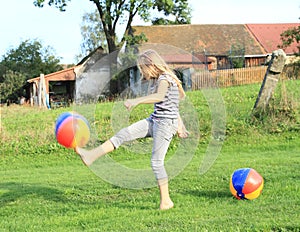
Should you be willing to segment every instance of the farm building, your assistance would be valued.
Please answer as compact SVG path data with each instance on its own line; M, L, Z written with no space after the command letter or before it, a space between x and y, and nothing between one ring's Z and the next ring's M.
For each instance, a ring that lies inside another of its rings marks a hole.
M280 34L290 28L295 27L300 25L299 23L285 23L281 24L230 24L226 25L222 24L176 25L141 26L134 26L134 35L146 34L147 43L156 44L165 44L180 48L191 54L199 60L208 70L219 69L224 69L233 68L233 62L240 58L243 62L242 67L248 67L259 66L265 64L267 56L277 49L281 43ZM293 56L297 50L297 44L295 43L284 51L289 56ZM175 66L182 66L182 62L173 62L179 58L166 56L165 58L168 63L171 63ZM193 64L192 58L189 62L185 62L184 67Z
M255 67L265 65L269 56L276 50L281 43L280 34L290 28L299 26L299 23L288 23L284 24L234 24L180 25L139 26L134 26L133 30L135 35L145 34L147 41L142 45L146 48L148 43L150 48L157 50L171 67L187 70L191 67L196 67L208 70L222 70L240 67ZM89 64L94 62L105 56L101 47L94 51L75 66L55 73L49 74L44 76L45 84L45 91L48 98L48 103L61 104L74 100L75 81L78 76L76 73L79 69L87 68ZM41 104L39 92L41 76L28 80L30 87L30 99L31 105ZM284 51L288 57L292 57L297 50L298 44L295 43ZM182 51L176 54L172 54L169 49L171 46Z
M42 75L38 77L28 80L28 82L30 85L30 106L36 105L40 105L39 106L43 105L49 107L52 101L56 104L65 104L69 101L72 101L74 97L75 81L76 76L75 72L76 66L60 71L46 75ZM51 85L51 91L49 86Z
M52 107L57 107L66 105L74 101L74 93L76 89L76 81L80 76L83 71L90 68L95 62L99 60L103 57L106 57L101 46L91 53L81 61L75 66L60 71L45 75L42 74L38 77L33 78L28 80L30 97L29 96L30 106L44 106L49 108ZM103 69L108 66L104 58L104 62L103 62L98 65L102 67L96 72L103 72Z

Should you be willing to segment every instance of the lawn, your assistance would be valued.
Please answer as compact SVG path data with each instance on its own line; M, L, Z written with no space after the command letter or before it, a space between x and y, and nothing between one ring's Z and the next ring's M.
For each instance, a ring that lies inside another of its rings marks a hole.
M157 187L138 189L122 188L104 181L82 163L79 157L72 151L61 146L55 141L54 132L55 120L60 113L73 110L73 108L61 108L53 110L43 110L35 108L15 106L1 107L0 188L0 231L300 231L300 135L300 81L288 81L278 87L273 101L275 113L259 121L251 120L251 111L256 99L260 85L251 85L221 89L226 109L226 136L220 153L210 169L202 175L199 170L211 137L209 108L201 91L188 92L188 96L198 114L200 137L194 156L182 172L170 181L170 194L175 204L174 208L167 211L158 211L159 195ZM262 194L255 200L236 200L229 191L230 177L233 171L243 167L252 167L263 176L265 183ZM99 130L99 140L103 141L113 134L111 123L112 111L116 103L97 103L94 124ZM133 167L149 167L149 154L133 154L128 147L121 147L109 156L117 162ZM149 113L149 107L138 107L131 117L132 121ZM179 141L176 137L170 147L169 159L176 148ZM290 107L283 111L280 105ZM122 175L122 173L112 173L112 175Z

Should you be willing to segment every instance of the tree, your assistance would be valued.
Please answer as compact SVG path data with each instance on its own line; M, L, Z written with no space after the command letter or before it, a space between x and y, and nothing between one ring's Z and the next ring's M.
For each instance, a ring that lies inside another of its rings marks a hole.
M0 101L2 102L6 102L7 100L11 101L15 101L16 100L20 97L25 95L23 87L26 81L24 75L20 73L11 71L9 69L3 77L3 82L0 83L0 94L1 98Z
M292 43L296 42L298 44L297 49L298 47L298 53L297 51L296 55L300 56L300 44L299 46L300 38L300 25L297 27L291 28L285 31L281 34L282 45L281 45L278 47L284 48L289 47Z
M284 48L283 49L288 47L295 42L295 43L299 44L297 45L298 51L294 54L299 57L300 55L300 24L298 27L294 27L289 29L285 31L281 34L281 38L282 44L277 47L282 48ZM300 64L300 60L298 59L299 60L295 62L287 65L285 67L285 73L291 78L299 78Z
M37 40L26 40L20 43L17 48L10 49L3 57L0 63L0 82L3 76L8 70L12 70L14 72L18 72L24 74L26 78L26 80L40 75L40 73L47 74L57 71L63 68L59 65L60 59L55 57L53 48L49 46L45 47Z
M245 59L245 49L244 45L240 44L234 44L236 45L231 45L228 57L230 64L230 68L242 68L244 67Z
M63 68L59 65L60 59L55 57L53 48L49 46L45 47L37 40L25 40L16 48L10 49L2 58L0 62L0 74L1 96L1 101L11 100L16 101L24 92L22 88L26 83L27 80L38 76L42 73L47 74L61 70Z
M162 13L167 17L174 16L177 23L189 23L191 18L190 13L190 9L188 6L188 0L119 0L89 0L94 3L98 11L103 30L107 43L109 54L120 49L131 31L131 27L134 17L139 16L145 21L151 21L151 12L156 11ZM53 5L61 11L65 11L68 3L72 0L34 0L34 5L38 7L43 7L46 1L51 6ZM116 26L121 23L125 24L125 32L120 41L118 42L116 38ZM153 21L161 21L160 19L155 18Z
M182 24L190 24L191 22L191 9L188 4L188 1L174 1L174 3L172 7L168 7L166 3L166 6L163 1L160 4L159 9L160 9L168 13L164 16L169 16L169 15L173 16L173 20L169 18L159 17L158 17L151 21L153 25L163 25ZM167 9L164 9L164 7L167 7Z
M94 12L84 14L82 18L81 31L82 38L81 49L81 54L77 55L77 59L80 60L88 54L93 51L97 48L101 46L104 50L108 51L106 40L101 21L98 19L100 18L99 13L96 9Z

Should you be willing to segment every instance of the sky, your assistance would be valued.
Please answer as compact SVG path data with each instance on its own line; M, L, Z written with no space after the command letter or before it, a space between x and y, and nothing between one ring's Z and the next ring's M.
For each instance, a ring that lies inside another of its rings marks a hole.
M2 2L0 10L0 57L6 54L11 49L17 48L20 43L28 39L31 40L36 39L41 41L42 45L54 48L56 57L60 57L63 64L69 64L77 62L75 57L80 53L80 45L82 41L80 30L80 26L82 22L82 16L86 13L92 12L96 9L94 4L88 0L72 0L69 4L65 12L61 12L54 7L50 7L46 4L43 9L33 6L33 0L0 0ZM299 23L300 11L300 0L253 0L249 1L241 0L189 0L189 3L192 8L192 24L235 24L258 23ZM143 21L135 20L134 25L143 25Z

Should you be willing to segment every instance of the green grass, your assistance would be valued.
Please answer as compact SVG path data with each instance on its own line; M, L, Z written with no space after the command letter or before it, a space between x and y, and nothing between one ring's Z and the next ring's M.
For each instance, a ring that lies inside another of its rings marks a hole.
M283 118L272 118L252 123L250 114L260 87L259 84L221 89L227 113L227 135L221 152L214 164L205 174L200 175L199 170L210 136L210 128L209 109L200 91L187 93L199 114L200 132L201 136L197 150L191 162L180 174L170 181L170 193L176 207L167 211L158 211L159 196L157 188L134 190L117 187L103 181L82 164L78 156L71 150L66 149L57 144L54 137L54 122L59 114L73 108L64 108L49 111L16 106L1 108L0 187L0 231L300 231L300 203L300 148L299 123L300 81L286 82L286 87L293 105L293 119L285 122ZM234 170L243 167L253 167L264 177L265 183L262 195L251 201L239 201L232 197L229 188L230 176ZM112 103L97 104L97 119L95 123L100 129L99 139L104 140L113 134L110 123ZM114 159L127 165L148 167L149 163L149 154L137 155L122 147L110 154ZM150 108L138 107L130 120L134 121L148 114ZM176 138L171 146L171 151L176 148ZM280 96L280 87L274 96Z

